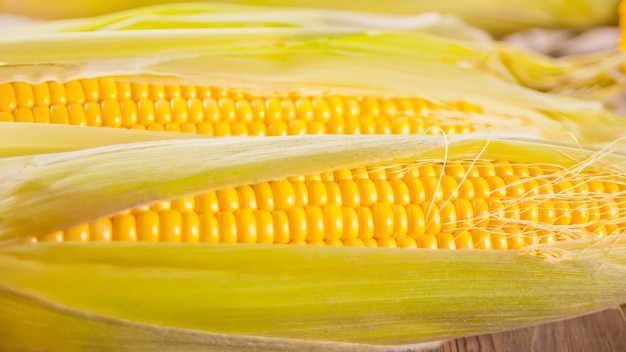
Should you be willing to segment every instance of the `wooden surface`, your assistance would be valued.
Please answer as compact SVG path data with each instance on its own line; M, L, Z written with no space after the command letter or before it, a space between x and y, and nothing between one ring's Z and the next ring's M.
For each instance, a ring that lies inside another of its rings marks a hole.
M503 333L466 338L445 342L442 347L433 350L433 352L557 352L626 352L626 320L619 311L615 309L574 319L517 330Z

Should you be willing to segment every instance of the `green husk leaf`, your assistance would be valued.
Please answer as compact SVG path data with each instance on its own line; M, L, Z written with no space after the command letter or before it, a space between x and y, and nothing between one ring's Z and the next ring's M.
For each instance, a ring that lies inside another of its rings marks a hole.
M486 40L490 37L484 32L466 24L454 16L444 15L430 12L417 15L397 14L379 14L356 12L336 11L324 9L281 8L257 6L247 6L219 3L170 4L165 5L146 7L91 18L40 22L17 30L10 28L6 29L6 33L34 33L127 30L167 29L213 28L286 27L337 27L373 29L383 29L399 31L417 31L437 34L458 39Z
M283 246L279 245L135 244L105 244L21 245L0 247L0 286L86 313L85 321L93 313L125 320L164 326L239 335L387 345L403 344L500 331L574 316L616 306L626 300L626 267L589 260L545 260L532 256L520 256L514 251L449 251ZM127 350L131 350L135 341L129 338ZM17 335L27 340L28 330Z
M366 352L389 352L393 349L387 346L376 346L370 345L260 337L224 334L139 323L80 311L13 290L0 288L0 304L3 308L3 313L0 317L0 330L4 339L0 339L0 350L7 351L28 349L69 352L100 351L121 352L125 351L176 352L196 352L227 351L238 352L291 351ZM435 352L441 344L436 342L399 346L394 349L405 351ZM54 325L54 333L49 332Z
M180 139L211 138L206 136L184 133L158 132L146 133L142 131L122 129L102 128L85 128L80 126L10 122L0 122L0 158L15 156L54 153L72 151L102 146L137 142Z
M126 209L164 199L171 199L200 192L299 175L312 174L339 169L386 163L409 163L421 160L449 160L500 159L537 164L553 164L565 167L580 167L622 175L626 174L626 156L607 149L603 151L538 140L519 140L489 135L468 134L447 136L339 135L320 135L250 138L180 139L119 144L55 154L42 154L0 159L0 211L3 215L0 219L0 239L35 236L85 223Z
M467 2L452 0L441 0L435 3L427 0L395 0L391 2L379 0L369 0L357 2L338 2L330 0L317 0L313 1L303 0L220 0L220 2L281 7L288 6L293 7L322 8L336 10L359 11L374 13L399 14L417 14L431 11L454 14L474 25L496 34L503 34L531 27L569 28L582 29L604 24L617 23L616 9L619 0L575 0L571 1L561 0L552 1L536 0L483 0L479 2ZM22 0L24 1L7 3L4 11L31 15L46 18L60 18L93 16L136 7L165 3L184 2L180 0L156 0L110 1L105 3L89 1L65 0L55 2L54 6L38 0Z

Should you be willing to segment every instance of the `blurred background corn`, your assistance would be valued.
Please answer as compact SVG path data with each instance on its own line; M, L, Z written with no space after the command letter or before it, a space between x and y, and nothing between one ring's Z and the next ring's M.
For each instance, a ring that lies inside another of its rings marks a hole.
M620 0L554 0L550 1L538 0L484 0L472 2L461 2L454 0L441 0L435 3L427 0L395 0L391 1L373 0L362 1L358 3L323 0L308 1L302 0L222 0L208 1L204 2L216 2L263 6L298 7L409 15L427 12L438 12L456 15L473 25L481 27L499 35L532 27L565 28L583 29L601 25L612 24L617 21L616 7ZM34 17L52 19L75 17L87 17L134 8L158 4L189 2L184 0L140 0L124 1L120 0L94 3L77 0L60 0L53 4L39 0L1 0L0 11Z

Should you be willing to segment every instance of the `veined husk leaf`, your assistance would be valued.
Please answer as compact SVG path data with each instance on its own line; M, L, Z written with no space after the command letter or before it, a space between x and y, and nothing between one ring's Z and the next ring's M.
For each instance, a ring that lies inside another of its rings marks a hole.
M145 131L126 129L98 128L83 128L83 126L77 126L53 124L39 124L15 122L0 122L0 158L15 156L54 153L72 151L96 147L137 142L180 139L211 138L203 135L181 133L159 132L144 133Z
M188 3L174 4L170 3L166 5L144 7L90 18L40 22L16 29L8 28L3 31L8 34L17 33L37 33L130 30L210 28L263 28L282 27L289 28L310 27L357 28L402 31L416 31L435 34L453 38L484 41L483 45L487 45L489 36L486 32L471 26L454 16L430 12L415 14L388 14L339 11L324 9L282 8L259 6L248 6L220 3Z
M576 0L572 1L560 0L553 1L535 0L482 0L478 2L471 2L451 0L442 0L435 3L425 0L395 0L391 2L379 0L369 0L357 2L338 2L330 0L316 0L312 1L298 0L220 0L219 2L269 6L321 8L340 10L395 14L415 14L432 11L457 15L472 24L496 34L503 34L531 27L569 28L582 29L604 24L611 24L617 21L617 7L619 0ZM5 12L23 14L45 18L60 18L93 16L138 7L162 3L185 2L180 0L145 0L97 2L91 1L62 0L51 6L45 2L37 0L25 0L17 2L5 0L0 6Z
M389 97L419 97L442 102L466 101L484 107L487 113L468 116L472 120L493 125L497 130L512 131L523 130L545 138L570 141L573 134L581 143L602 145L626 133L626 122L602 108L602 103L542 93L523 87L506 77L509 73L501 63L492 63L489 47L484 41L453 39L427 33L378 31L360 29L319 27L287 28L239 28L112 31L15 34L0 39L0 82L24 81L34 83L50 80L63 81L82 78L112 76L122 80L160 83L193 84L232 87L267 94L297 92L301 94L338 94Z
M318 351L341 352L345 351L364 352L376 351L385 352L391 351L389 346L379 346L319 341L313 341L213 333L202 331L169 327L133 322L85 312L66 307L9 289L0 289L0 303L3 308L3 314L0 318L0 331L5 332L8 337L0 340L0 349L10 351L16 348L31 348L49 351L82 352L86 350L111 351L142 351L193 352L226 351L240 352L255 351ZM437 350L441 343L432 342L403 346L398 349L428 352ZM55 333L50 334L50 326L55 326Z
M552 164L567 167L579 167L620 176L625 174L626 156L620 153L583 148L576 145L562 145L547 141L514 139L492 135L467 134L444 136L421 135L409 136L377 135L325 135L249 138L177 139L118 144L54 154L39 154L0 159L0 210L3 215L0 219L0 240L28 236L35 236L70 227L137 206L164 199L170 199L210 190L295 176L369 165L397 163L411 163L420 160L449 160L500 159L535 164Z
M121 319L116 325L124 327L129 321L229 335L205 336L216 339L202 350L223 350L226 341L237 346L249 336L287 338L300 340L395 345L500 331L574 316L616 306L626 300L626 272L624 266L602 263L602 256L581 260L547 260L513 251L450 251L286 246L276 245L131 244L111 243L107 244L9 245L0 247L0 286L4 288L3 298L29 312L39 305L46 305L46 313L60 316L65 320L78 319L67 307L80 313L77 323L95 326L102 321L91 314ZM1 318L1 331L12 332L3 344L38 347L47 342L50 351L73 350L88 343L100 350L134 350L147 344L142 338L150 329L139 326L123 335L125 347L83 327L78 335L67 335L59 342L57 329L43 330L15 329L12 318L29 319L13 309L10 316ZM198 347L193 334L175 330L167 332L177 340L190 335L190 345ZM277 340L277 347L260 343L259 350L280 350L282 340ZM612 248L624 252L625 242L613 243ZM7 297L7 289L14 295L27 295L33 299ZM165 351L165 346L147 345L157 351Z

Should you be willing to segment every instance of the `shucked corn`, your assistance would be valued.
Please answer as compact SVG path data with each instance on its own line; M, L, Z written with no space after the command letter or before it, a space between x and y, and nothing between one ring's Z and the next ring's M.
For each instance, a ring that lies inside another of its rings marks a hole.
M597 175L574 175L565 170L549 166L530 166L502 161L469 161L374 168L345 170L225 189L136 208L109 218L39 237L36 241L137 241L301 244L428 248L518 249L526 245L569 239L591 234L600 237L624 230L626 214L626 182Z
M382 98L338 96L301 96L297 94L269 96L265 97L232 89L203 86L187 86L132 83L107 79L82 79L61 83L52 81L34 85L18 82L0 84L0 121L32 122L145 129L156 131L177 131L219 136L240 135L290 135L324 133L345 134L383 133L407 134L444 132L450 134L490 129L487 123L463 121L461 114L453 112L480 113L482 108L466 102L435 103L422 98ZM433 113L438 111L447 113L445 119Z

